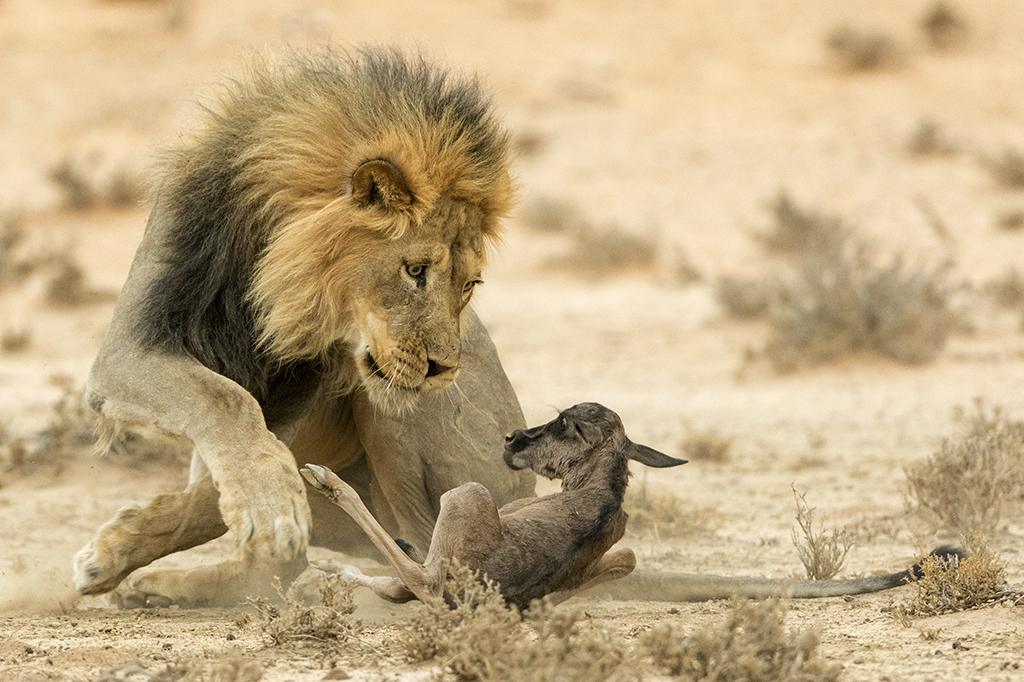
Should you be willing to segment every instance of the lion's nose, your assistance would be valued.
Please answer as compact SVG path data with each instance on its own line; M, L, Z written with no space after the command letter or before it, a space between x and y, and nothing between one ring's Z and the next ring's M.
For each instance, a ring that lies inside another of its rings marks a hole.
M428 359L426 378L434 377L451 371L456 368L436 362L433 360Z

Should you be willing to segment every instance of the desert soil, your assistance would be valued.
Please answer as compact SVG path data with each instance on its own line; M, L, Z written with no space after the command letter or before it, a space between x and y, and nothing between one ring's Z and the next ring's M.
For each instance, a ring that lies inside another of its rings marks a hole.
M1022 261L1024 235L995 228L997 213L1024 206L1024 195L997 188L976 155L1024 142L1023 4L1009 0L964 2L972 30L968 43L945 54L928 49L915 26L926 2L783 0L759 3L713 0L563 3L544 0L336 3L255 0L199 3L4 0L0 5L0 208L21 211L33 243L68 245L95 287L115 292L121 284L146 221L146 207L69 210L46 171L63 158L85 159L101 174L115 168L145 173L157 151L198 120L196 102L255 51L325 44L383 43L413 46L484 77L511 129L537 145L514 164L524 205L543 196L571 201L589 220L656 238L667 255L651 268L612 277L551 264L551 251L569 248L563 237L536 234L514 214L474 305L491 331L529 422L548 419L553 407L597 400L620 412L633 438L672 453L689 427L712 429L735 440L726 463L693 462L680 470L638 473L632 483L672 491L694 510L696 529L683 540L629 539L645 563L681 570L788 577L803 573L790 540L795 484L831 524L860 530L843 576L901 567L934 538L911 534L904 525L904 465L928 454L954 429L952 410L979 397L1024 416L1024 338L1015 319L984 306L972 311L976 333L954 337L936 362L912 368L865 356L786 376L756 364L740 371L744 350L763 341L763 325L728 320L714 300L715 277L760 272L762 254L749 234L765 221L764 202L784 187L799 199L846 216L890 249L904 249L924 263L953 258L957 276L977 284ZM184 467L160 462L132 468L83 457L64 469L4 478L0 494L0 679L94 679L105 670L124 679L148 679L166 667L254 661L268 680L322 679L332 667L365 680L427 675L388 654L388 638L405 611L360 596L358 615L371 624L365 639L375 654L270 648L240 609L120 611L98 598L76 599L70 587L70 556L121 506L182 485ZM906 595L895 593L794 603L788 624L820 628L823 650L852 680L1017 679L1024 677L1024 611L1004 606L916 620L903 628L883 609ZM57 393L54 374L82 383L113 309L110 300L68 309L45 305L40 280L0 290L0 326L30 328L33 342L23 353L0 352L0 417L15 433L29 433L44 423ZM853 75L835 67L824 48L824 35L839 22L886 30L908 49L903 67ZM719 619L728 605L586 602L587 614L630 637L658 621L686 630ZM961 152L929 161L907 157L904 141L923 116L941 122ZM1014 583L1024 582L1024 520L1005 519L994 541ZM211 561L228 551L228 540L165 560L169 565ZM672 277L672 253L685 252L704 278L686 285ZM939 240L919 208L922 197L942 217L952 236Z

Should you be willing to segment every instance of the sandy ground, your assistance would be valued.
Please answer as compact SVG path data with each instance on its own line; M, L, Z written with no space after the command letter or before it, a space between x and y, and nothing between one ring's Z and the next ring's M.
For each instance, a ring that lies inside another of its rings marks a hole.
M1023 261L1024 235L994 228L997 212L1024 207L1024 196L998 189L974 156L1024 141L1023 4L1009 0L969 2L972 39L953 53L929 52L914 27L925 2L708 1L564 4L546 0L407 3L224 2L187 4L177 26L172 2L0 2L0 210L21 210L34 242L70 245L94 286L118 289L146 220L145 208L65 210L46 170L64 157L90 159L99 168L145 169L156 150L197 118L195 103L255 50L364 42L413 46L484 75L512 129L540 140L540 149L516 162L524 202L540 196L569 199L591 219L659 237L666 251L682 248L705 277L693 285L673 284L666 267L610 278L548 267L550 249L566 248L558 238L530 233L514 215L475 305L489 327L530 422L549 418L552 407L595 399L620 412L633 438L672 452L690 424L734 438L731 460L638 476L649 485L669 489L696 509L713 508L713 520L684 542L633 539L642 561L682 570L794 577L802 571L790 541L793 483L835 524L866 528L849 557L845 576L905 565L921 541L902 529L903 465L929 453L952 428L952 408L979 396L1024 415L1024 337L1010 318L985 306L972 311L978 333L953 339L937 362L910 368L869 357L784 377L760 366L739 374L743 351L762 339L762 326L728 321L714 301L713 278L760 268L750 229L764 222L764 201L783 187L807 202L844 214L886 245L925 260L955 259L957 275L977 283ZM83 458L63 471L5 480L0 499L0 679L91 679L110 667L144 678L169 665L201 666L224 659L258 662L267 679L321 679L332 666L367 679L419 673L383 654L267 650L256 629L239 624L242 610L121 612L99 599L76 601L70 591L70 556L116 508L180 486L186 472L163 463L132 469ZM898 593L793 604L790 624L819 626L825 655L841 663L852 680L1016 679L1024 677L1024 615L1020 607L987 609L918 620L904 629L882 610ZM0 327L26 326L34 336L28 351L0 354L0 419L22 434L41 425L57 392L50 378L62 373L82 382L112 310L109 301L67 310L44 306L38 280L0 291ZM836 69L823 48L823 35L841 20L885 29L908 47L906 66L877 73L849 74ZM727 606L589 603L586 612L629 636L658 620L690 628L719 618ZM963 152L926 161L909 159L902 145L923 115L940 121ZM1024 520L1010 517L995 536L1012 581L1024 583ZM358 615L370 622L369 643L385 653L391 626L403 611L361 598ZM921 196L943 217L953 239L940 241L917 206ZM202 562L222 554L227 545L216 543L168 562Z

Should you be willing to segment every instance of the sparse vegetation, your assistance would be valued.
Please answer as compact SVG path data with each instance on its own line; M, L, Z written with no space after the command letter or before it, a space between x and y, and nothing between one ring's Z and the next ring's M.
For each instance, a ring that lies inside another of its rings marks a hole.
M607 274L611 272L632 269L644 269L652 267L657 257L657 244L651 237L629 233L614 223L600 227L594 226L587 229L578 229L571 235L572 241L571 251L561 262L570 267L597 274Z
M88 284L84 271L71 257L67 251L60 251L49 258L51 270L45 291L46 301L50 304L59 307L73 307L108 300L114 297L111 293L95 289Z
M32 335L30 330L26 327L11 327L0 333L0 350L7 353L18 353L27 349L31 345Z
M680 538L705 532L715 525L717 518L717 511L709 507L689 507L679 497L668 492L656 491L650 488L644 483L627 489L624 507L629 516L626 532L638 536L651 535L657 538Z
M552 234L563 233L570 233L587 228L587 220L573 203L567 200L548 196L541 196L532 200L525 205L521 214L524 224L528 227L539 232Z
M61 394L53 406L47 424L38 432L30 437L20 437L8 432L0 434L0 473L15 473L26 474L45 468L59 474L71 457L83 454L93 444L95 419L83 402L81 392L75 390L70 380L62 379L60 383Z
M800 205L787 192L781 192L767 205L772 221L767 229L754 235L768 251L793 256L799 256L834 252L847 242L851 231L841 218L814 210Z
M49 178L60 190L64 206L72 210L84 210L103 205L122 207L134 205L140 202L145 193L143 185L139 177L123 168L115 170L105 180L92 163L85 159L74 160L67 155L49 170Z
M984 290L998 306L1009 309L1024 309L1024 278L1016 268L1011 267L1002 275L994 278L985 284Z
M918 364L932 360L942 351L949 335L959 326L959 319L950 307L950 289L946 277L946 268L908 268L899 256L879 265L868 247L851 243L840 249L807 259L800 266L797 276L784 285L770 316L770 336L763 353L779 371L791 371L801 366L831 362L851 353L872 352L908 364Z
M763 317L767 314L771 302L772 288L770 283L763 280L725 276L718 279L715 286L716 297L723 310L732 318L743 320L749 320Z
M990 155L981 155L980 161L990 174L997 184L1006 188L1015 190L1024 189L1024 152L1017 148L1006 146L999 153Z
M940 49L947 49L958 46L966 40L970 33L970 27L966 19L955 6L939 1L931 5L920 19L919 25L926 38L933 47Z
M904 51L890 35L881 31L859 28L847 25L842 25L833 29L828 35L826 44L835 61L843 68L850 71L868 71L894 67L902 64L904 60Z
M1024 229L1024 210L1016 209L1011 209L999 213L996 217L995 224L998 229L1008 232L1017 232Z
M522 158L530 158L539 154L544 148L546 144L546 140L540 131L533 129L529 129L518 132L513 139L513 147L517 155Z
M16 282L33 270L35 264L20 253L25 237L25 230L20 216L16 214L0 215L0 286Z
M339 575L328 575L321 584L318 604L309 606L297 599L288 597L277 584L281 604L274 604L262 597L250 600L259 615L261 632L274 647L299 642L338 643L351 643L357 639L362 629L361 622L351 617L355 610L352 594L352 585Z
M452 568L447 588L449 603L439 599L422 605L419 611L404 626L400 640L406 659L412 662L439 660L445 671L462 680L495 680L526 679L553 682L566 679L639 679L639 674L627 664L631 654L626 646L603 629L589 626L579 612L553 609L543 603L536 603L525 615L507 606L496 586L486 579L481 579L466 567L457 565Z
M1005 564L979 538L969 536L965 543L968 548L968 556L960 560L956 557L944 558L932 555L925 558L921 564L922 576L913 583L914 589L913 597L899 609L908 616L929 616L975 608L985 605L1001 594L1005 583Z
M839 679L841 667L820 657L818 650L819 638L813 630L787 631L785 627L785 609L778 600L768 600L761 602L734 602L722 624L701 629L687 636L681 634L678 629L668 624L659 624L641 638L641 647L659 670L672 676L688 680L757 680L763 682L814 682Z
M973 413L960 412L961 421L965 422L961 433L943 441L938 450L929 457L905 467L910 508L922 511L946 528L959 531L996 527L1008 505L1019 504L1024 494L1024 422L1009 419L1000 408L988 408L980 401L975 404Z
M907 140L906 147L909 154L916 157L939 156L947 156L953 154L958 150L954 142L949 139L938 123L930 119L921 119Z
M723 435L713 430L704 430L688 427L687 432L679 444L679 449L688 459L705 462L723 463L728 460L734 439Z
M791 533L792 541L808 578L814 580L824 580L832 578L839 573L844 564L846 556L853 543L851 537L843 530L831 529L826 532L820 523L816 524L814 514L816 510L808 505L804 493L792 488L796 507L795 519L797 526Z

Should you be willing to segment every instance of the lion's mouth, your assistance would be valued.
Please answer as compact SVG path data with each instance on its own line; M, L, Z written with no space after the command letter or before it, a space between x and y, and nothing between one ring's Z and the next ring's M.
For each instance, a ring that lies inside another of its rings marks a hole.
M367 352L366 357L367 367L371 375L382 380L387 380L387 377L375 358L371 353Z

